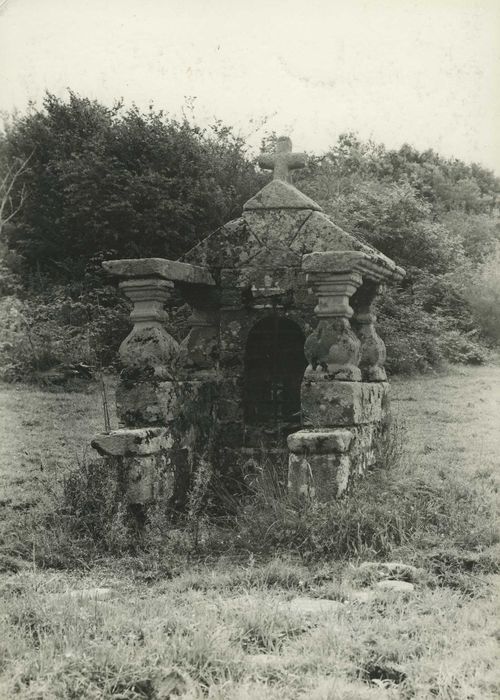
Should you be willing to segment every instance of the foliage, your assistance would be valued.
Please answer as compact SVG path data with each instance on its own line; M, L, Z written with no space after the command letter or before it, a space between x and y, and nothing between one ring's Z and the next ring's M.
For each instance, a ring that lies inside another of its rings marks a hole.
M89 373L100 367L112 365L116 358L119 344L128 331L127 305L114 287L100 283L94 285L88 278L84 283L76 281L66 285L47 285L46 291L33 292L21 299L15 296L0 300L0 315L4 323L5 332L0 349L1 378L8 381L33 381L46 384L63 382L71 376L71 368L80 365L87 367ZM45 282L41 279L36 286L43 287Z
M474 314L484 334L494 342L500 343L500 244L497 244L495 255L481 264L476 276L470 282L467 291Z
M17 179L14 189L25 188L28 194L9 237L10 247L25 256L29 268L49 272L52 277L81 278L89 259L105 250L112 250L115 257L161 256L176 258L206 233L216 228L239 212L243 203L257 187L258 178L245 154L243 141L220 123L205 131L189 123L187 117L179 122L151 108L142 114L136 106L126 110L120 102L110 108L70 92L66 102L49 93L45 96L43 108L14 119L5 132L7 152L11 160L30 158L29 164Z
M446 359L456 362L483 362L486 356L480 342L483 337L497 340L496 287L494 257L500 238L499 206L500 180L492 173L475 164L467 165L456 159L444 159L432 151L420 152L406 145L397 150L389 150L372 142L361 142L354 134L343 134L333 148L321 157L313 157L307 170L297 177L299 186L322 205L323 209L340 225L363 241L376 247L406 269L407 275L399 289L388 291L380 306L379 323L388 347L388 367L395 372L424 371Z

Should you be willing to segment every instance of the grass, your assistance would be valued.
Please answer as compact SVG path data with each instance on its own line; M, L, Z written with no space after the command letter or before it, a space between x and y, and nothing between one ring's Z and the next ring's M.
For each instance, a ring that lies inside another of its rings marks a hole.
M497 427L500 404L500 367L454 370L445 376L393 381L393 411L407 427L403 464L377 476L359 486L357 494L325 513L304 512L301 519L316 517L332 547L308 557L311 544L283 533L279 499L270 499L254 532L249 527L257 512L250 503L227 538L225 557L183 557L168 549L110 557L75 545L70 569L45 568L49 559L25 544L26 533L19 527L36 512L48 508L40 486L62 474L75 453L81 455L92 434L103 428L97 394L51 394L26 388L5 387L0 420L12 440L4 440L1 466L4 572L0 585L0 698L241 698L294 698L324 700L375 698L498 698L498 565L494 508L498 506L500 436ZM417 565L414 592L403 595L375 589L359 561L377 558L396 559ZM338 606L317 615L291 603L304 598L338 601ZM359 538L343 535L343 542L359 542L341 558L331 554L341 540L337 530L357 522ZM52 547L64 567L67 541L42 543L39 531L39 547ZM266 556L261 528L276 554ZM50 536L65 536L57 526ZM222 536L217 529L206 537Z

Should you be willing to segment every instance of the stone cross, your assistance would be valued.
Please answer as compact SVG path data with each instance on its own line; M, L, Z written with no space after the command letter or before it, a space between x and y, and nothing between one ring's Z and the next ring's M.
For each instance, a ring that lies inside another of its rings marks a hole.
M307 157L305 153L292 153L292 143L290 138L286 137L281 137L277 139L275 154L270 155L266 154L260 156L258 161L260 166L265 169L273 170L273 179L287 182L291 182L290 175L290 170L301 168L305 166L307 161Z

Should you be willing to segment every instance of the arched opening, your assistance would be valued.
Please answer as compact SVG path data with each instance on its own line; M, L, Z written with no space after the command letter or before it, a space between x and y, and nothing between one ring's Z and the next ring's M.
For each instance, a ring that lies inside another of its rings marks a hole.
M273 316L259 321L251 330L247 340L245 356L245 382L244 405L245 420L248 425L265 426L285 434L299 428L301 420L300 387L305 368L307 364L304 354L304 335L298 325L289 319Z

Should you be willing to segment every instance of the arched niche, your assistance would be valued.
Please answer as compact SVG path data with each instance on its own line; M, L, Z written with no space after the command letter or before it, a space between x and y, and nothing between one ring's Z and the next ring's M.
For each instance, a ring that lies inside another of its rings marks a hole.
M287 434L301 425L301 408L300 395L301 383L307 362L304 355L304 335L298 324L287 318L274 315L258 321L250 330L247 340L244 361L244 412L246 424L250 426L262 426Z

